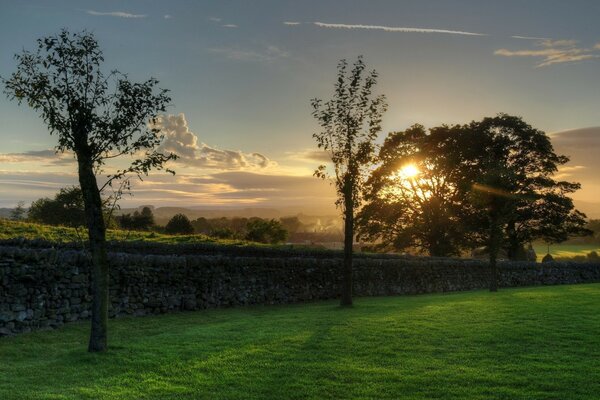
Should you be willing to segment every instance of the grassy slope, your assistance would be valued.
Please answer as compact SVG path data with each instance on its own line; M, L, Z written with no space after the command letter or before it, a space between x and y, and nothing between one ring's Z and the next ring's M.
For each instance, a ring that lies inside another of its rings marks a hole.
M593 399L600 391L600 284L502 290L497 295L482 291L451 294L359 299L353 309L340 309L334 301L303 305L216 310L111 321L111 349L108 354L87 354L85 350L88 327L86 323L70 325L58 331L36 333L0 339L0 399L62 399L66 398L115 399L176 399L180 398L209 399L320 399L324 398L397 399L435 398L452 399Z
M45 225L34 223L13 221L5 219L0 219L0 240L21 237L28 239L43 239L51 241L68 242L79 241L81 237L87 238L87 232L83 229L77 230L73 228ZM117 230L112 229L107 231L107 236L108 240L122 241L136 241L140 240L147 241L165 243L208 243L231 244L242 245L248 243L243 241L235 240L216 239L203 235L169 235L150 232L140 232Z
M553 257L557 258L571 258L577 256L587 256L591 251L595 251L600 253L600 246L593 244L554 244L550 246L550 253ZM540 261L547 252L547 246L543 244L537 244L533 246Z

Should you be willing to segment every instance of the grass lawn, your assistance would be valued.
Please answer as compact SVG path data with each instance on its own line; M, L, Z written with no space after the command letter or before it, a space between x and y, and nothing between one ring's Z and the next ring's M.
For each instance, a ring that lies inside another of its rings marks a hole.
M578 256L586 256L592 251L597 251L600 255L600 246L593 244L554 244L550 246L550 254L555 258L570 258ZM535 244L533 247L536 252L538 260L539 262L547 253L547 245L543 244Z
M88 323L71 324L58 331L41 332L0 339L0 399L180 399L338 399L342 398L385 399L441 398L446 399L597 399L600 395L600 284L506 289L494 295L484 291L450 294L358 299L354 308L341 310L334 301L300 305L244 308L185 313L143 318L127 318L111 321L110 351L106 354L85 353Z

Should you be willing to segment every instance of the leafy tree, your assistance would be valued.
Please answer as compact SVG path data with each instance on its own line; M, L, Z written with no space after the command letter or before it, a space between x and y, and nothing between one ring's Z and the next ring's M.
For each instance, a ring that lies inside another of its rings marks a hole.
M116 218L120 227L127 230L147 231L151 229L155 224L154 220L154 216L151 207L143 207L141 212L136 210L133 214L124 214Z
M39 39L36 51L24 51L16 56L17 70L8 79L4 80L5 92L9 98L25 103L40 114L52 135L57 135L58 143L55 150L73 152L77 160L79 181L83 196L92 266L92 290L93 296L90 340L88 350L93 352L106 351L109 298L109 272L106 245L106 226L102 210L101 191L119 181L125 190L129 188L129 173L140 178L152 169L162 169L165 163L176 156L172 154L164 154L156 150L164 138L154 124L157 114L165 111L170 99L166 90L157 90L158 81L152 78L142 83L134 83L116 70L106 75L100 69L105 58L94 35L88 32L71 33L64 29L58 34ZM96 176L102 173L107 161L122 156L134 158L130 165L109 175L103 186L99 187Z
M357 216L358 228L360 237L378 243L377 248L399 250L415 248L432 256L444 256L459 255L460 251L471 244L472 236L469 230L465 229L465 221L474 213L466 198L464 178L456 167L453 155L466 144L458 140L461 127L450 127L444 126L431 129L428 133L422 125L415 125L403 132L393 132L388 135L380 149L377 159L378 167L373 170L366 185L365 205Z
M54 199L44 198L33 201L29 209L28 216L32 221L50 225L61 225L73 227L80 227L85 225L85 211L83 195L79 187L71 186L73 187L63 188L55 195Z
M518 117L502 114L495 117L485 118L481 121L471 123L469 128L481 138L487 138L487 143L497 148L496 154L501 154L499 163L512 175L510 186L513 193L512 199L513 207L507 217L503 228L505 247L510 259L524 259L524 245L535 240L542 239L550 244L564 241L573 236L581 236L591 234L585 227L585 215L574 208L573 202L569 195L581 187L578 183L557 180L553 177L560 166L568 162L570 158L555 153L549 137L544 132L534 128ZM482 155L490 151L485 144L479 150ZM498 164L492 164L494 168L498 169Z
M182 214L176 214L170 219L165 227L166 233L174 235L185 234L194 234L194 229L189 219L186 215Z
M280 218L280 221L284 228L289 234L293 234L297 232L302 227L302 223L301 222L297 216L293 216L289 217L284 217Z
M279 221L273 219L269 220L265 220L258 218L253 218L248 221L246 228L247 233L245 239L256 242L275 244L285 241L287 237L287 232Z
M19 201L16 206L12 211L11 209L10 218L10 219L18 221L23 220L27 212L24 207L24 201Z
M373 161L375 149L374 141L381 130L382 117L388 106L384 95L374 96L373 90L379 76L375 70L368 72L362 57L360 55L349 71L347 61L342 59L338 65L338 74L332 99L325 102L319 99L314 99L310 102L313 109L312 115L318 121L321 131L313 134L318 146L329 154L333 167L333 172L328 171L325 165L319 166L315 173L318 178L330 178L336 189L338 197L335 205L341 208L344 219L344 261L343 265L341 305L346 306L352 305L352 260L354 236L354 217L361 204L362 192L368 171L368 167Z
M200 217L195 220L191 222L195 232L198 233L205 234L209 234L211 231L211 225L208 219L204 217Z

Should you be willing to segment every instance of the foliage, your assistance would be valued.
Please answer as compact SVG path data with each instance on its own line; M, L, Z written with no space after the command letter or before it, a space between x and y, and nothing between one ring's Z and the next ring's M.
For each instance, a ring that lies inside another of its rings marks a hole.
M288 217L284 217L280 218L280 221L283 227L289 234L293 234L298 232L302 227L303 225L302 223L297 216L292 216Z
M55 195L54 199L46 198L41 198L32 202L28 213L28 217L31 221L51 225L60 225L72 227L80 227L85 225L85 216L83 195L79 187L72 186L72 187L63 188Z
M33 52L25 50L20 54L15 55L17 70L4 82L6 95L20 104L24 102L39 113L52 135L57 135L58 140L57 151L64 152L74 151L77 157L84 155L89 158L98 173L108 160L125 155L135 157L130 166L110 174L104 188L131 174L141 177L153 168L162 169L165 162L176 157L172 154L164 154L155 150L162 142L164 136L153 124L158 113L166 111L166 107L170 100L167 90L160 89L155 93L159 81L153 78L141 83L131 83L126 75L114 70L106 76L100 69L104 56L94 35L88 32L71 33L63 29L59 34L38 39L37 50Z
M341 305L352 305L352 254L354 238L354 216L361 203L364 184L369 166L373 163L375 148L375 140L381 129L382 116L388 107L384 95L374 96L373 90L377 82L378 74L375 70L368 72L362 57L360 55L349 72L347 60L341 60L338 65L338 74L332 99L325 102L319 99L311 99L312 115L318 121L321 131L313 134L319 148L326 152L331 160L333 172L329 172L325 165L318 166L314 176L324 179L331 179L338 196L335 204L342 210L344 217L344 263Z
M280 222L274 219L266 220L256 218L248 221L246 229L246 240L262 243L276 244L285 241L288 233Z
M508 184L513 195L511 197L513 207L506 215L504 231L509 257L513 259L518 258L518 254L525 244L540 239L550 243L558 243L566 240L571 236L587 235L591 232L585 229L585 215L574 208L573 202L569 195L580 188L580 184L557 180L552 177L558 171L558 167L567 163L569 158L555 153L549 137L542 131L535 129L518 117L502 114L498 116L471 123L469 127L483 137L487 137L502 164L494 163L496 169L500 165L511 175ZM483 153L492 147L479 149Z
M324 102L319 99L310 100L313 111L312 115L318 122L322 130L313 134L319 148L327 152L331 159L334 175L329 174L325 165L320 165L314 175L321 178L331 178L338 194L336 204L344 210L353 211L360 205L363 181L369 165L373 162L375 147L374 141L381 130L382 117L388 106L384 95L374 96L373 89L377 82L378 74L375 70L366 73L364 59L360 55L349 72L347 60L341 60L338 66L338 78L334 88L334 94L331 100Z
M173 216L169 221L165 227L165 233L177 235L181 234L185 235L194 233L194 229L188 217L184 214L179 213Z
M564 241L570 236L586 234L584 215L575 209L569 195L579 188L579 184L556 180L552 177L569 158L555 153L547 135L525 123L521 118L503 114L466 125L440 126L427 131L418 124L405 131L389 133L379 153L378 166L372 173L367 184L367 203L358 217L361 236L381 242L381 247L399 249L415 247L432 255L455 255L466 249L482 245L490 246L492 224L494 232L494 246L504 245L511 259L525 257L524 245L539 239L553 243ZM402 175L402 167L409 164L416 167L419 175L407 177Z
M143 207L141 212L136 210L133 214L124 214L117 217L118 224L121 228L126 230L147 231L151 229L155 225L153 213L151 207Z
M10 218L17 221L22 220L24 219L27 213L27 211L24 207L25 204L24 201L19 201L16 206L10 213Z
M276 399L293 398L430 399L596 399L600 390L600 372L598 368L600 284L508 289L492 297L483 291L413 296L361 298L359 307L340 310L330 301L288 306L245 307L133 318L119 318L111 321L111 339L115 349L106 355L82 355L77 352L86 335L84 324L69 324L59 330L33 333L0 339L0 398L5 400L55 398L133 399L171 399L194 398L200 393L212 398L231 399Z
M152 169L164 170L166 161L176 158L174 154L164 154L157 150L162 142L163 136L155 124L158 114L165 111L170 99L166 90L157 89L158 81L153 78L141 83L133 83L123 74L113 71L106 75L102 72L103 54L94 35L88 32L70 33L65 29L58 34L39 39L35 52L25 50L15 56L17 68L10 78L3 80L6 95L20 104L24 102L41 116L51 135L57 135L56 151L73 153L77 160L79 182L84 202L92 265L92 325L88 351L107 351L107 336L109 297L108 289L109 275L106 248L106 222L103 214L101 193L104 188L116 189L112 185L119 182L113 197L117 200L130 186L130 176L144 177ZM108 174L106 181L100 188L97 181L97 175L101 174L108 161L119 157L133 159L128 166Z
M451 127L443 126L431 129L428 133L422 125L414 125L405 131L389 133L379 151L377 167L372 172L366 185L366 204L357 216L358 228L361 237L370 241L378 243L378 248L386 250L402 250L414 248L434 256L444 256L457 255L464 249L472 245L475 237L466 227L466 221L473 215L473 209L466 199L465 178L457 167L455 158L464 145L459 127ZM412 168L412 175L403 172L408 168Z

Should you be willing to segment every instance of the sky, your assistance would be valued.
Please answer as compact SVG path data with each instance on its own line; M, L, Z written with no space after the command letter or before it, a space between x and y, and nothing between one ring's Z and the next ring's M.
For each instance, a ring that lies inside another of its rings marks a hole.
M19 1L1 0L0 5L0 76L7 77L15 68L14 53L34 48L36 39L66 28L72 31L86 29L94 33L105 54L105 70L119 69L137 82L153 76L171 91L172 103L160 122L168 137L163 148L179 152L183 157L171 166L178 172L175 177L158 172L134 186L133 196L123 199L123 206L139 205L213 207L300 207L309 212L333 208L333 188L311 176L322 160L311 135L318 128L310 113L310 98L330 98L339 59L363 55L369 67L379 71L378 92L386 94L390 108L384 117L382 136L420 122L427 127L443 124L465 123L502 112L518 115L553 138L556 150L572 157L571 163L560 172L563 178L581 182L584 188L575 194L576 205L591 216L600 217L600 178L596 176L600 161L593 153L600 143L600 1L430 1L334 0L176 1ZM56 143L34 111L0 96L0 207L14 206L20 199L28 203L42 196L52 196L58 189L76 182L76 169L69 155L56 156L52 150Z

